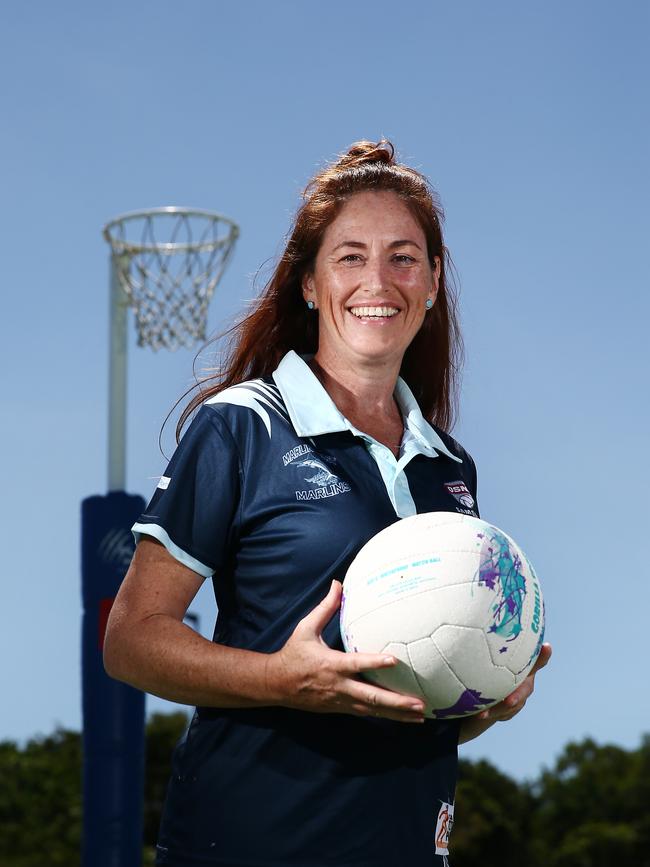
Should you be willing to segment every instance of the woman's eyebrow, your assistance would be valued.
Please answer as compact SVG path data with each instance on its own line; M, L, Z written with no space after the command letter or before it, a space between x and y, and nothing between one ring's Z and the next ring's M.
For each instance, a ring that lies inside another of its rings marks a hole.
M346 246L356 248L366 248L367 246L364 242L353 240L344 240L335 246L332 250L332 252ZM389 249L393 249L399 247L409 245L415 246L417 249L421 249L420 245L413 240L407 239L402 239L400 240L395 240L388 245Z
M402 240L398 240L394 241L389 244L389 248L391 249L402 246L410 245L414 246L418 249L421 249L419 244L413 240L407 239Z
M363 242L352 240L346 240L341 242L333 248L333 252L344 246L348 246L356 248L365 248L367 245Z

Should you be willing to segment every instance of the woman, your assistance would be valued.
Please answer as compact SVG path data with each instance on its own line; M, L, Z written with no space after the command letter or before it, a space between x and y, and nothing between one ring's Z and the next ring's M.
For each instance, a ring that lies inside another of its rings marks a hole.
M422 701L385 690L362 679L360 673L397 664L381 654L343 654L337 629L342 577L359 548L379 530L408 514L459 507L444 485L461 481L476 500L476 472L471 457L448 434L460 341L445 278L446 253L440 229L441 213L425 178L395 161L391 143L360 143L310 182L281 261L254 311L236 328L234 348L222 376L206 384L182 416L181 425L201 406L136 527L137 550L112 611L105 644L106 668L111 675L160 696L198 706L188 733L177 749L162 824L157 863L168 865L346 865L381 867L444 863L444 838L454 794L458 739L466 740L519 710L532 690L534 675L498 707L467 721L424 721ZM205 577L211 577L219 613L212 643L182 624L186 611ZM551 652L545 647L539 668Z

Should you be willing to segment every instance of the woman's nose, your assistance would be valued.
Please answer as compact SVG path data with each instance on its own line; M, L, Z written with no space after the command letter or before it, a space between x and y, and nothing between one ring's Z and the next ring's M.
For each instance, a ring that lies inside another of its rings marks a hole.
M364 289L374 294L381 294L387 288L385 268L384 263L379 260L370 259L367 263L364 275Z

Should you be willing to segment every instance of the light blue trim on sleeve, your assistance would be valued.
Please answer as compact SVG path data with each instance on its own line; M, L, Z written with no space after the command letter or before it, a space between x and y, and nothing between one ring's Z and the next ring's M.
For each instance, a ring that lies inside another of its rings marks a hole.
M137 544L143 535L148 535L159 541L166 549L170 555L179 562L203 577L208 578L213 576L215 570L213 570L187 553L173 542L166 531L160 525L145 523L135 523L132 528L132 532L137 546Z

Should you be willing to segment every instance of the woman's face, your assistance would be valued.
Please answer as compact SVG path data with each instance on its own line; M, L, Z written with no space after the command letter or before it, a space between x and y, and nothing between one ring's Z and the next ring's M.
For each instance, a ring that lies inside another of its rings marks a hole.
M313 301L319 312L319 345L317 358L330 364L385 365L399 369L404 352L422 325L427 310L426 299L436 300L441 261L436 257L434 269L429 262L424 232L402 199L392 192L364 192L353 195L344 205L336 218L326 229L313 269L303 280L303 294L306 301Z

